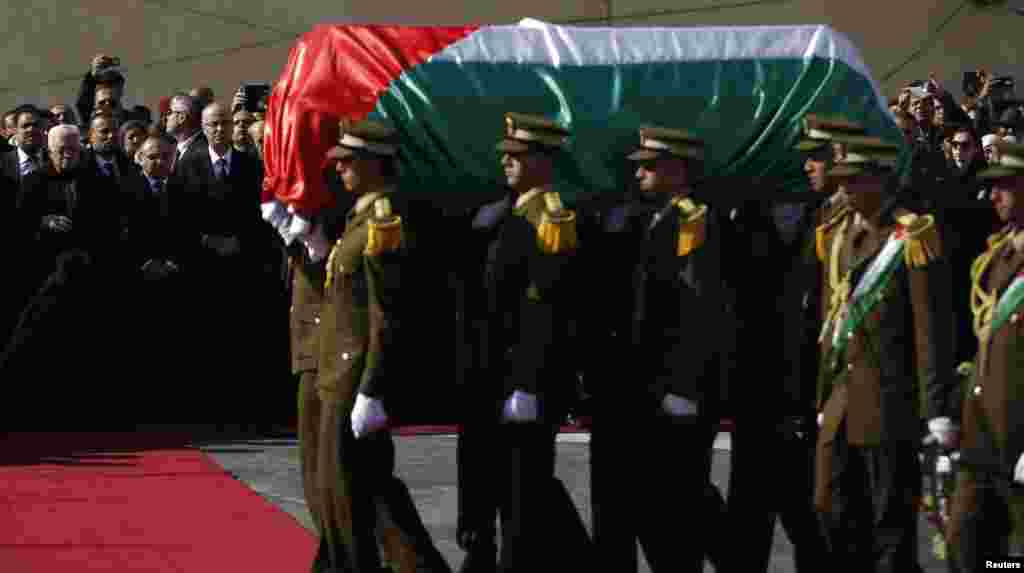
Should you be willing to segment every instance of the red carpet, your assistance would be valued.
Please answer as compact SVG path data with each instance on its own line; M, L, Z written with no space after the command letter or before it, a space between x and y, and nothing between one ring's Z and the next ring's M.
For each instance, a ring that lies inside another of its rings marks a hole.
M285 513L230 476L202 452L185 446L187 439L181 436L142 436L130 434L4 434L0 462L0 556L0 573L203 573L212 572L282 573L307 571L315 548L315 538Z

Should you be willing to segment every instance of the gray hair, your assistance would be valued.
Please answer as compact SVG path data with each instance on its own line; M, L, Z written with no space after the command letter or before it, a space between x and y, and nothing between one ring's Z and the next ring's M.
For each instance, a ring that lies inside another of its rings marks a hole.
M59 124L48 131L48 147L52 148L66 135L73 135L81 141L81 132L77 126L66 124Z
M176 94L170 100L169 104L172 109L176 101L188 108L190 116L196 117L198 118L201 114L200 103L197 99L185 94Z

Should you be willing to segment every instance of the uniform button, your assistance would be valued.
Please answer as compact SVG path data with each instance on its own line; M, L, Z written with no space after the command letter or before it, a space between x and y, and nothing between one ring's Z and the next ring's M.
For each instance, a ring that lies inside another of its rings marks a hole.
M317 315L315 318L314 316L314 323L318 325L320 324L320 319Z
M853 336L853 332L849 332L846 337L848 338L846 339L852 339L854 335Z
M348 360L349 360L351 356L350 353L346 352L345 352L341 354L342 359L347 361Z
M973 389L973 392L975 396L980 396L982 392L982 387L979 385L975 385Z
M848 363L847 366L847 370L851 372L854 370L854 366L852 363Z
M1017 313L1015 313L1011 315L1010 320L1011 323L1015 323L1018 322L1019 318L1019 314Z

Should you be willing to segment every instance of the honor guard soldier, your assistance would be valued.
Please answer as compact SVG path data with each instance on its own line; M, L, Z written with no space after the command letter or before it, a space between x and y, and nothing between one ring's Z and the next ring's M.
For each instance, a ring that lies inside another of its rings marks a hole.
M998 561L998 557L1024 558L1024 446L1024 359L1024 205L1024 145L999 143L999 163L979 173L980 178L991 183L991 198L998 216L1005 225L1004 229L990 238L988 248L973 264L971 305L978 342L978 352L963 400L960 466L948 535L955 562L964 573L986 570L985 559Z
M488 377L502 389L492 411L500 417L500 440L494 444L494 465L486 488L500 478L498 500L501 525L501 547L499 570L507 573L552 570L586 570L590 550L587 532L564 485L554 475L556 435L575 391L575 378L569 354L573 287L573 263L576 247L575 213L565 208L554 186L556 158L569 136L568 130L552 120L532 115L509 113L505 116L506 129L504 138L497 146L508 185L515 194L510 213L503 220L488 268Z
M833 557L854 571L919 572L917 522L922 479L918 458L921 415L933 421L950 416L957 386L952 359L948 268L943 260L939 235L932 216L906 210L904 196L887 187L900 149L878 140L847 138L847 157L828 173L842 182L855 217L845 233L837 234L826 248L842 279L828 312L822 335L824 359L819 379L822 417L816 457L815 504L823 516Z
M351 195L338 189L340 182L336 176L328 187L335 196L335 205L317 215L312 237L305 241L294 241L287 245L288 271L291 298L290 317L290 346L292 375L298 379L298 404L297 429L303 490L308 510L321 539L313 569L317 572L317 567L325 568L329 562L328 539L323 535L320 497L317 484L317 464L320 450L318 446L322 406L316 387L319 346L319 331L321 308L323 303L326 261L331 246L341 233L346 213L351 206Z
M815 394L820 354L818 340L823 314L823 266L817 255L817 229L830 229L851 212L827 171L836 161L833 136L863 134L864 128L841 119L808 115L795 149L805 155L804 169L811 191L821 198L809 203L750 203L740 220L744 235L738 252L729 258L739 294L739 317L742 322L740 362L750 369L732 386L733 429L728 504L732 526L741 529L741 537L749 541L746 551L731 553L732 570L755 572L768 571L777 519L793 545L796 571L820 571L828 548L813 504L814 448L817 435ZM791 469L783 473L766 468L765 452L770 452L774 464ZM749 268L759 268L761 277L756 284L749 284ZM781 325L787 336L779 337L771 333Z
M712 441L718 426L717 366L718 338L707 333L693 336L696 325L713 325L722 314L719 230L707 206L692 198L693 182L703 174L704 142L686 131L656 127L640 128L639 148L627 157L635 164L641 197L610 210L603 218L599 253L590 253L592 280L599 280L604 299L621 301L602 309L602 321L607 325L596 357L604 374L599 385L590 385L594 406L591 458L595 561L608 571L636 571L638 540L652 571L702 571L707 540L700 534L680 540L678 532L663 525L683 514L704 523Z
M343 122L340 142L326 156L337 165L345 190L355 195L355 202L345 219L344 229L327 256L324 283L324 297L320 315L316 388L321 404L317 467L317 480L323 536L327 536L331 570L376 573L382 568L375 532L380 535L392 570L406 572L450 572L422 523L405 484L394 475L395 449L389 430L388 405L401 400L403 394L400 349L395 346L402 320L410 315L409 304L402 296L403 272L412 236L397 204L401 197L395 194L398 146L393 128L373 120L355 122Z

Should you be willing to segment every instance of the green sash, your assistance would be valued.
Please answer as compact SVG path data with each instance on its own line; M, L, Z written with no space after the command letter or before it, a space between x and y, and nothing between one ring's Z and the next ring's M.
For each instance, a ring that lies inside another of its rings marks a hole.
M1021 304L1024 299L1024 275L1018 275L1001 297L995 309L991 327L991 334L997 332L1009 319L1014 312Z
M853 332L859 328L876 306L883 298L882 294L902 261L906 239L891 237L862 277L852 295L847 307L846 315L834 334L830 358L833 369L845 351Z

